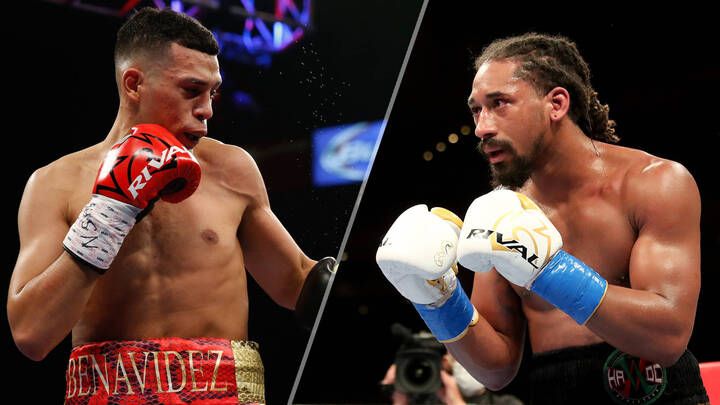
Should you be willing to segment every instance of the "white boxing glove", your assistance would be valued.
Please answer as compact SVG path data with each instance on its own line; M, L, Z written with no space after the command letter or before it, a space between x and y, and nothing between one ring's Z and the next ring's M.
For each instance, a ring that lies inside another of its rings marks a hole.
M506 189L498 189L476 199L468 209L458 244L458 262L472 271L487 271L493 267L510 282L534 292L569 315L579 323L584 324L592 316L603 299L607 288L607 282L595 271L578 259L561 249L563 244L561 235L539 207L528 196Z
M376 253L376 260L384 275L404 297L417 304L433 304L442 301L453 292L456 285L455 273L452 268L456 261L457 242L462 222L459 218L449 211L439 208L428 211L427 205L416 205L403 212L389 229Z
M477 320L477 313L456 278L456 248L462 222L454 213L441 208L434 208L429 211L426 205L417 205L408 209L399 216L389 229L376 253L376 261L385 276L401 294L412 302L438 340L445 342L461 338L472 322Z
M488 271L494 266L504 277L514 284L528 288L541 269L562 246L562 237L554 226L534 202L524 195L507 189L498 189L482 196L473 201L467 212L461 233L458 251L458 261L465 267L474 271Z

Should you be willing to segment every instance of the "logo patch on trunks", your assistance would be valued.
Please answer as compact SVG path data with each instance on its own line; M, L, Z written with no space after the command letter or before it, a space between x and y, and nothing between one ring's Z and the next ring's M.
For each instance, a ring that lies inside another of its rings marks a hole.
M661 397L667 385L667 370L658 364L615 350L608 357L603 368L603 379L605 390L616 404L648 405L653 403Z

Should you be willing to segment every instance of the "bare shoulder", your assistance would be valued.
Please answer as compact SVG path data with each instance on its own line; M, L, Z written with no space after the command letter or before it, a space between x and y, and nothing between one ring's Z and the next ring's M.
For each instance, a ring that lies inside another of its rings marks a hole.
M204 137L201 142L193 151L197 157L212 167L221 167L225 170L244 170L256 168L256 165L251 155L245 150L238 146L224 143L216 139Z
M622 191L623 197L639 226L652 216L659 215L667 216L668 212L692 214L697 211L699 215L700 194L697 185L692 175L686 167L678 162L655 156L641 150L626 148L622 148L621 159L626 160Z
M253 157L245 150L238 146L224 143L214 139L205 137L194 151L202 166L203 174L215 179L234 191L244 195L251 195L258 198L266 194L265 188L260 171Z
M39 186L57 191L64 191L69 192L75 189L78 179L86 177L90 173L94 174L98 170L99 159L96 145L64 156L46 165L35 170L28 181L28 187L32 186L34 187Z
M46 165L35 170L28 180L23 195L20 209L32 207L37 208L35 204L40 204L44 210L56 210L64 215L69 215L68 204L73 195L77 193L85 179L92 179L96 174L99 162L98 145L66 155ZM90 193L89 186L86 193ZM31 211L37 213L36 209Z
M627 170L624 174L624 191L632 195L637 194L642 195L646 194L650 195L665 196L669 193L685 193L693 190L697 191L697 186L693 177L686 167L678 162L655 156L643 151L624 147Z

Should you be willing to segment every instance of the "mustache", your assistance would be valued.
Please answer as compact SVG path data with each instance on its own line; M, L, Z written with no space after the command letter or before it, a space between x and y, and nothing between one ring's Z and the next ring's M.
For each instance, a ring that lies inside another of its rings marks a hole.
M481 155L486 156L483 150L484 146L490 147L501 148L509 151L514 153L514 149L510 142L502 140L498 140L493 137L492 138L488 138L484 140L480 140L477 145L476 149Z

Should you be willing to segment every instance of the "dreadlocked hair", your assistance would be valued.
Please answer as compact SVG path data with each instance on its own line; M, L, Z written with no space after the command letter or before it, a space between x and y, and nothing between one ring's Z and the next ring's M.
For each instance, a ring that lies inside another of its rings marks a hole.
M479 69L484 63L494 60L511 60L519 64L514 76L527 81L542 95L545 94L555 87L564 87L570 95L570 105L569 116L587 136L593 139L614 143L621 140L615 132L615 122L609 119L609 106L600 102L597 94L590 82L590 69L573 42L565 37L533 33L528 33L523 35L496 40L486 47L475 61L475 68Z

